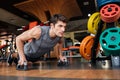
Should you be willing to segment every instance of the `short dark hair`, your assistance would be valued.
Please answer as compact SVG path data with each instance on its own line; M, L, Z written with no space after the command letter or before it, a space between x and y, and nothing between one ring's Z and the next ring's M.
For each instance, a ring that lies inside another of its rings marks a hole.
M56 14L52 16L50 20L50 23L56 24L58 22L56 21L61 21L67 23L68 21L66 17L64 15L60 14Z

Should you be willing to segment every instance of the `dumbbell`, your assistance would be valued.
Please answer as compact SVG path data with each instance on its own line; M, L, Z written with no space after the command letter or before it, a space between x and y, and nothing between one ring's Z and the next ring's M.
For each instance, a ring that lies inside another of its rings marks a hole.
M68 66L69 64L68 60L66 59L63 60L65 61L58 60L58 64L56 65L61 66Z
M25 60L23 65L18 64L16 68L18 70L25 70L23 71L28 70L28 66L26 61Z

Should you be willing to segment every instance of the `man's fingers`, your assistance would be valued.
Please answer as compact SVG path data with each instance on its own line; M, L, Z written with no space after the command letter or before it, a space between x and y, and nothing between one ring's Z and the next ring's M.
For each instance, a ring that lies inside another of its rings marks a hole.
M23 60L19 60L18 64L19 62L19 65L23 65L25 61Z

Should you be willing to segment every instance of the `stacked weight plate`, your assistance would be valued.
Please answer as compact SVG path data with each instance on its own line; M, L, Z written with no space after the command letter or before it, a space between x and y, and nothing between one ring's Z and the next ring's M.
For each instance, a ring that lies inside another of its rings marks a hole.
M120 19L120 0L97 0L98 7L100 11L100 17L102 21L103 21L107 24L109 24L105 27L107 28L101 33L100 38L100 44L102 47L105 55L107 56L111 56L111 60L112 64L113 67L117 67L120 68L120 29L119 25Z
M120 0L96 0L97 4L97 7L99 11L92 14L88 20L87 27L88 27L88 31L92 34L96 35L98 31L98 24L99 26L101 19L104 23L102 26L104 27L100 29L102 29L102 33L100 35L98 46L96 50L96 52L97 54L100 48L100 44L102 48L104 52L104 53L106 56L115 55L120 55L120 29L119 27L120 23L119 25L120 21L119 23L120 17ZM87 60L90 60L91 58L91 49L95 40L94 40L96 36L93 36L89 35L91 36L86 36L82 41L80 47L80 52L81 56ZM112 24L110 23L114 24L113 23L115 24L111 27L110 27L106 24Z
M120 53L120 46L119 48L120 42L119 44L120 38L119 40L120 32L119 33L120 29L118 26L119 26L119 22L118 24L120 17L120 7L119 3L120 5L120 0L97 0L97 5L100 11L100 17L102 21L103 21L107 24L112 24L110 23L115 24L111 26L113 27L106 26L106 28L102 33L100 36L100 43L103 49L106 56L115 55L119 55Z

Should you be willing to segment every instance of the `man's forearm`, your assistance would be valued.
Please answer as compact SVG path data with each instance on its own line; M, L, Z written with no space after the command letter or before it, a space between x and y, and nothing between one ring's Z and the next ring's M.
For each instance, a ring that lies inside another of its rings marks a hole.
M24 51L24 46L23 41L22 41L18 38L16 38L16 45L18 52L20 58L25 58Z

